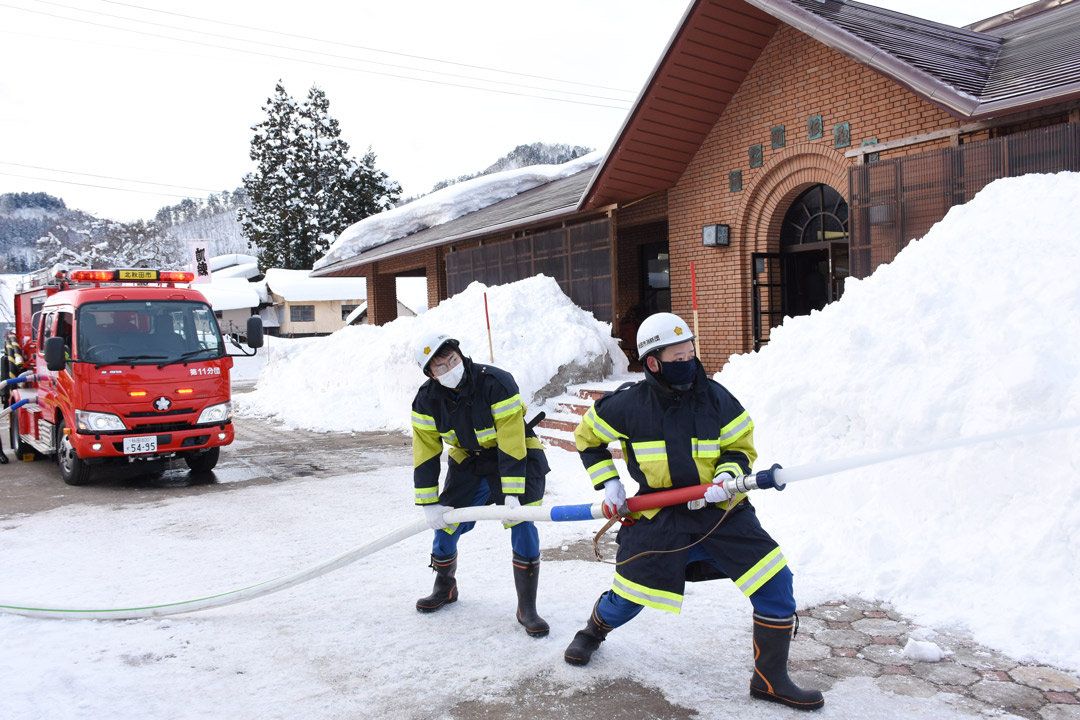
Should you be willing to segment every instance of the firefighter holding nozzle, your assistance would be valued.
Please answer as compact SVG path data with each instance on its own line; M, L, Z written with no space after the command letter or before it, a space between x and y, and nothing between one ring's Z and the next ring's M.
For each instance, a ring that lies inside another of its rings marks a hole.
M620 528L613 586L597 599L585 626L564 651L566 663L585 666L612 630L632 620L645 607L680 613L685 582L730 578L753 605L754 672L750 684L751 696L811 711L824 705L822 693L797 687L787 674L788 649L797 624L792 573L778 545L761 526L745 493L730 495L721 482L750 472L757 455L753 443L754 423L736 398L723 386L709 378L695 354L694 336L684 321L672 313L657 313L643 320L637 335L637 350L647 377L604 395L586 413L575 431L576 446L595 489L603 490L609 515L625 503L626 494L607 444L616 440L623 445L627 469L642 495L674 487L710 484L702 501L632 513L634 522Z

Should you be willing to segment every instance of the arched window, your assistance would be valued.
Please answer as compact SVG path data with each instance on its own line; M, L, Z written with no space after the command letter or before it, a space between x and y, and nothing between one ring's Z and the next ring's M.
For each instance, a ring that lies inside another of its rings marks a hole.
M849 224L848 205L838 191L825 184L818 184L809 188L796 198L785 215L781 231L780 243L782 250L796 246L814 243L848 240Z

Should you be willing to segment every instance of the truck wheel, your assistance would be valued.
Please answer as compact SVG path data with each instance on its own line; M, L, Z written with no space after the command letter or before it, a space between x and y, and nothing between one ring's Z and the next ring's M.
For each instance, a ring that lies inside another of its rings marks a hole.
M18 409L9 414L10 445L17 460L21 460L24 455L35 453L34 448L22 441L20 437L21 431L18 422Z
M213 447L204 452L194 452L185 454L184 459L192 473L208 473L215 467L218 461L220 453L220 447Z
M84 461L79 459L66 433L64 433L65 423L62 419L57 427L58 441L57 459L63 480L68 484L74 486L84 485L89 481L91 472L90 466Z

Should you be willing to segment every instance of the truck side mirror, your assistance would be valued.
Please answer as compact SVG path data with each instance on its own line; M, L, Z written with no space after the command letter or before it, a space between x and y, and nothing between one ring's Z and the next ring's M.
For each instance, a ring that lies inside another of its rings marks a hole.
M259 316L255 315L248 317L247 322L246 333L247 343L251 348L256 349L263 346L264 334L262 320Z
M45 340L44 349L44 353L47 369L50 371L59 371L64 369L66 365L65 348L63 337L50 337Z

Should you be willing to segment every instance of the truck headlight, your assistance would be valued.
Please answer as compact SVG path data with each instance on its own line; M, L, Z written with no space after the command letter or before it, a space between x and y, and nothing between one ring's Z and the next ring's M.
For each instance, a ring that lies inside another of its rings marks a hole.
M96 433L114 431L122 431L127 430L122 420L116 414L94 412L81 410L75 410L77 430L81 432L87 432Z
M232 415L231 406L231 402L227 402L210 406L202 411L198 419L197 424L218 424L230 420Z

